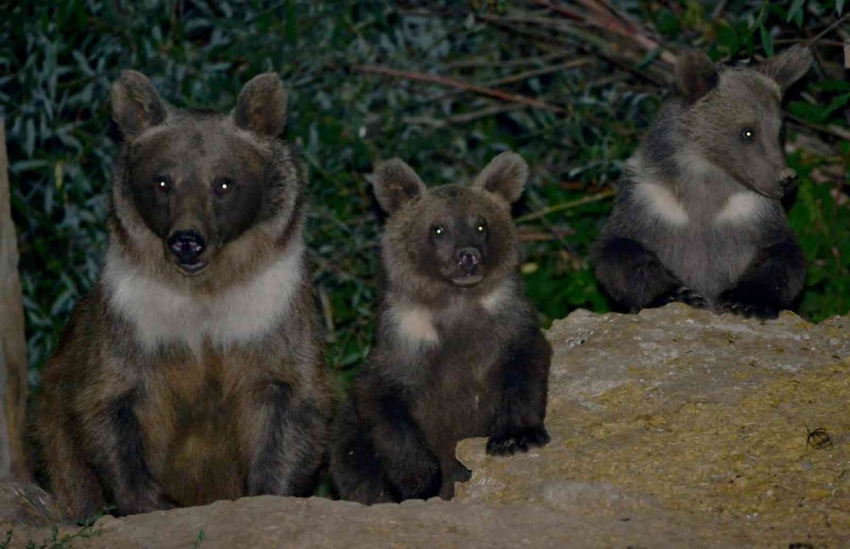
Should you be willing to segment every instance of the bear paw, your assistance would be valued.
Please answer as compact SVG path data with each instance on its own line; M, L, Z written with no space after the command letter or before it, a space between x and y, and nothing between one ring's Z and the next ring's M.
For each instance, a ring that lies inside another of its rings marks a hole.
M718 299L718 312L727 312L742 316L746 318L771 319L777 318L781 309L774 303L760 299L753 299L752 293L735 288L722 293Z
M512 455L518 451L527 452L530 447L546 445L551 439L544 427L537 427L521 430L516 432L490 436L487 443L486 450L487 454L492 455L506 456Z
M676 302L683 303L697 309L704 309L709 306L704 297L685 286L681 286L674 291L664 294L653 301L648 307L653 308L661 307L670 303Z

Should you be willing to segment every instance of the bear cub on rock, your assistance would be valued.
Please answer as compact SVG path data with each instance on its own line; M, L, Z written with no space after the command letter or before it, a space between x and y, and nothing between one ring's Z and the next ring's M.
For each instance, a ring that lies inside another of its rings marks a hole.
M787 166L783 148L784 131L781 101L786 90L808 71L813 57L807 49L796 46L754 68L719 68L702 52L683 52L675 69L680 96L666 103L642 145L630 160L610 218L590 256L598 279L612 299L630 312L675 301L762 318L776 317L781 310L791 306L803 287L806 267L804 255L787 221L780 199L793 188L797 174Z
M552 351L539 326L536 310L525 296L518 268L519 252L517 230L510 216L511 204L520 197L528 174L527 164L515 153L501 153L485 168L470 187L453 184L428 189L409 166L397 158L378 165L373 183L380 206L389 214L382 240L384 284L375 346L355 382L350 399L339 415L331 457L331 473L340 498L371 504L437 496L449 499L454 495L454 481L467 481L471 474L455 457L456 442L464 438L488 436L487 453L506 456L550 441L544 426L548 376Z

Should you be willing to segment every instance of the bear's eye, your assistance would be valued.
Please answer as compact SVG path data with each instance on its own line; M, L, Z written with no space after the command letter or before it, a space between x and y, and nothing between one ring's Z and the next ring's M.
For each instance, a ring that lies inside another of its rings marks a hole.
M153 183L155 190L161 193L165 194L169 194L172 190L172 186L170 178L167 176L158 176L153 176Z
M477 234L482 235L486 234L487 230L486 224L483 222L478 222L475 229Z
M215 193L220 196L223 196L231 192L235 187L235 186L232 180L227 178L220 178L215 181L214 188Z
M746 141L750 142L754 140L756 133L755 135L755 130L751 128L744 128L741 133L742 138Z
M432 233L437 237L441 237L445 235L445 229L441 226L437 225L437 226L432 227Z

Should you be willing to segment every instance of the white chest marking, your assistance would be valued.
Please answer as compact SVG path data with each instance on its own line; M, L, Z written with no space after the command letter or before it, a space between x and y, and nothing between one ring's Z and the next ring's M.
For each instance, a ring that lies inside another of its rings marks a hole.
M213 345L225 347L261 337L274 327L287 312L291 301L301 282L303 265L303 243L294 244L284 256L256 275L253 279L214 296L197 296L169 286L144 274L132 265L119 258L108 258L104 272L104 278L110 303L123 317L135 325L137 342L150 353L160 345L171 343L185 343L200 357L206 339Z
M394 305L391 309L391 315L396 325L398 337L408 346L415 347L422 345L431 345L439 342L439 337L435 327L433 315L430 311L423 307L416 306Z
M490 293L480 299L480 303L487 312L491 314L496 314L507 304L511 297L514 285L512 281L507 281L500 285Z
M662 185L654 183L642 182L637 184L636 189L636 196L643 201L651 214L671 225L683 227L687 225L690 221L689 216L683 205L671 191Z
M734 194L729 197L723 207L718 213L715 219L715 224L734 223L744 222L758 216L767 199L752 192L747 191Z

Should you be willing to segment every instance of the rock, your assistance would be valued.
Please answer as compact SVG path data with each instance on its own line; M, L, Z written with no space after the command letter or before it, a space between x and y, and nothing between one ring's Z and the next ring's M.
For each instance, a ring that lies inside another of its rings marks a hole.
M634 519L601 516L589 521L587 516L560 512L537 504L515 504L497 505L468 502L421 501L367 507L354 503L315 498L303 499L262 496L235 501L220 501L208 506L131 516L123 519L105 518L73 541L73 548L108 549L116 548L187 549L194 547L230 549L251 548L355 548L372 549L378 547L417 548L422 547L445 548L486 547L501 548L528 547L543 548L584 547L710 547L728 543L729 538L719 532L695 533L657 517ZM48 531L14 531L11 548L24 548L29 540L51 539ZM60 531L58 540L79 530L65 528Z
M53 496L34 485L16 481L0 481L0 525L9 524L20 526L47 526L62 521L63 514Z
M57 536L75 535L74 548L409 547L662 547L729 547L850 546L850 418L847 413L850 382L850 319L839 317L814 326L789 313L767 322L715 315L676 304L632 316L575 312L547 332L554 347L547 426L553 439L548 446L504 459L485 455L485 439L466 440L458 445L458 458L474 471L470 482L458 486L454 502L435 500L367 507L347 502L267 496L123 518L104 517L90 530L62 527ZM51 539L51 530L18 526L10 546L23 548L29 540Z
M749 320L673 305L635 315L595 314L579 310L555 324L547 334L554 348L546 426L553 440L548 446L505 459L485 456L483 439L461 441L457 458L474 471L470 482L457 485L456 501L495 503L529 502L564 512L594 516L663 516L691 531L704 531L704 524L732 534L736 545L787 547L791 543L825 544L831 547L850 546L850 364L850 318L834 318L815 326L786 311L776 321ZM823 428L829 440L819 442L810 432Z

